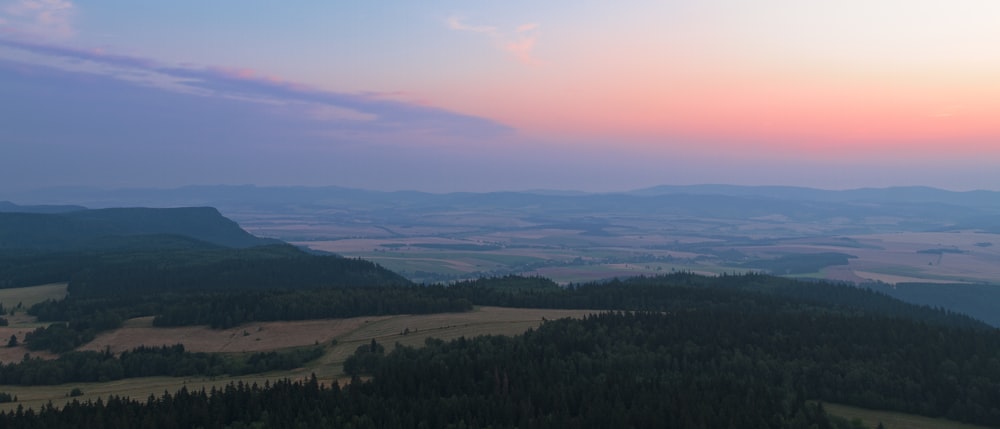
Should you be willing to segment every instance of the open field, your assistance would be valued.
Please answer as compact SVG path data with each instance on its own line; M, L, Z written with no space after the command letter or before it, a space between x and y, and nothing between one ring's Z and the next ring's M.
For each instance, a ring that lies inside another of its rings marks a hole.
M213 329L203 326L167 328L152 327L150 317L129 320L122 328L100 334L91 342L78 349L100 351L108 348L116 354L142 345L153 346L183 344L186 350L194 352L235 353L265 351L328 343L335 339L341 342L363 341L388 339L405 344L420 344L428 335L444 339L480 335L485 333L509 335L518 333L537 325L544 318L578 317L591 311L515 309L496 307L480 307L471 312L424 315L370 316L353 318L278 322L257 322L227 329ZM400 335L408 329L409 335Z
M26 309L35 304L50 299L60 299L66 296L67 283L55 283L51 284L17 288L0 289L0 301L6 309L16 307L20 302L22 309L15 311L14 315L3 315L9 322L9 326L0 326L0 363L16 361L20 361L29 350L22 345L14 347L7 347L7 343L11 336L16 336L19 341L23 340L25 334L41 326L47 326L47 323L37 323L34 317L26 314ZM44 351L30 352L33 357L51 358L55 356Z
M30 351L21 344L15 347L8 347L7 342L11 335L16 335L19 341L23 340L25 333L33 331L35 327L15 326L9 326L7 327L0 327L0 336L3 340L0 344L0 363L5 363L21 361L25 354L29 354L33 357L39 357L45 359L55 358L57 356L46 351Z
M344 319L298 321L290 322L259 322L228 329L212 329L205 326L158 328L151 326L152 317L129 320L122 328L100 334L92 341L78 349L100 351L108 349L115 353L130 350L142 345L153 346L183 344L186 350L194 352L233 353L266 351L328 342L335 338L357 330L364 324L378 321L387 318L383 317L363 317Z
M52 284L16 288L0 289L0 302L8 309L16 306L20 303L25 310L35 304L50 299L60 299L66 296L67 283L54 283Z
M214 331L203 327L185 328L151 328L147 318L130 321L125 327L104 335L80 348L92 350L110 346L113 350L123 350L144 344L153 345L182 343L190 351L227 351L234 352L271 350L312 345L318 342L326 347L325 354L306 368L238 377L192 377L184 378L158 377L127 379L104 383L76 383L52 386L0 386L0 391L19 396L19 403L0 404L0 410L14 409L19 405L36 408L50 401L57 405L70 399L65 395L76 386L85 393L79 400L103 398L111 394L141 399L186 387L190 389L207 389L237 381L262 383L285 378L300 379L314 374L322 381L327 383L343 379L342 364L359 346L374 339L390 348L396 343L420 347L428 337L449 339L482 335L515 335L537 326L545 319L580 317L595 312L588 310L563 310L478 307L472 312L358 318L311 321L254 323L227 330ZM142 338L152 338L148 343ZM249 335L242 336L245 329Z
M875 428L880 422L888 429L987 429L986 427L966 424L943 419L936 419L908 414L886 411L870 410L862 408L836 404L823 403L823 407L829 414L845 418L849 420L860 419L867 427Z
M956 297L948 288L962 283L1000 289L1000 227L993 228L988 221L957 228L962 222L913 214L910 206L899 215L859 216L855 205L830 217L791 210L749 217L737 211L726 212L727 208L699 217L651 212L616 213L604 206L601 211L571 210L561 213L530 209L479 213L497 222L478 222L468 213L453 217L432 213L415 214L404 211L359 213L350 218L312 218L308 226L313 233L332 228L319 239L300 239L294 244L372 261L419 283L446 283L460 280L516 274L544 276L562 285L636 276L653 276L677 271L711 275L726 273L761 272L807 280L843 282L873 287L898 298L922 305L942 306L1000 326L988 304L966 293ZM901 283L943 284L942 289L917 294L893 289ZM279 232L273 224L259 225L250 214L240 220L253 233ZM367 228L378 224L380 232L339 236L351 224ZM747 206L747 210L760 210L761 206ZM284 219L291 225L297 221L292 217ZM866 203L864 207L875 207L879 203Z
M698 242L684 236L685 242L666 236L636 238L620 237L584 237L571 245L562 232L553 236L538 235L551 231L532 230L532 246L511 244L527 239L522 236L492 237L504 245L498 249L460 251L419 247L419 243L442 243L433 237L333 240L315 242L303 241L296 244L373 261L417 281L435 282L515 273L546 276L562 284L636 275L653 275L674 270L710 273L746 271L755 269L751 261L772 259L787 255L804 255L832 252L847 254L853 257L846 266L832 266L804 276L809 278L856 282L877 281L892 284L903 282L975 283L1000 283L1000 245L992 246L993 242L1000 243L1000 235L974 232L906 233L836 237L818 237L812 240L771 238L751 242L727 240ZM487 241L450 239L444 242L456 245L477 246Z
M637 275L652 275L672 269L705 272L721 272L725 270L709 268L709 264L691 262L700 254L675 250L629 247L662 242L661 239L622 237L594 237L580 236L580 231L534 229L512 235L443 240L434 236L418 236L401 238L300 241L294 244L348 256L370 260L419 282L436 282L516 273L547 276L561 284ZM456 249L448 250L423 247L427 244L453 245ZM462 246L481 246L490 250L460 250Z

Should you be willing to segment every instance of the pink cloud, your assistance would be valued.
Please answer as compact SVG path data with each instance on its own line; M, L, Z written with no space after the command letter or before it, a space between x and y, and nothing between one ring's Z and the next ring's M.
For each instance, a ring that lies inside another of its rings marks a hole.
M536 29L540 26L538 23L527 23L521 25L517 27L516 32L520 33L530 31Z
M0 8L0 29L5 33L31 37L54 38L66 38L71 36L75 33L72 23L75 7L72 2L65 0L16 0L4 2Z
M536 42L536 36L522 38L514 42L507 43L504 47L504 50L512 54L523 64L534 65L538 64L538 62L533 56L532 52Z
M492 26L469 25L464 22L464 18L454 16L447 19L447 26L454 30L470 32L489 36L500 49L512 55L520 62L527 65L536 65L541 63L532 54L537 41L537 35L532 33L541 26L537 23L527 23L517 26L512 34L507 34Z

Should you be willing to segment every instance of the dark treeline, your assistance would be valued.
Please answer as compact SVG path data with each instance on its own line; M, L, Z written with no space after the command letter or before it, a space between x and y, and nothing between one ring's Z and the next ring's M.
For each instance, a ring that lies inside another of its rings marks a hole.
M911 305L874 291L843 284L804 281L755 273L715 276L707 276L688 273L675 273L666 275L570 285L564 288L545 278L537 277L508 276L459 282L448 288L456 296L468 298L473 304L512 307L660 311L687 311L697 308L728 308L738 312L745 306L787 306L817 310L879 315L904 318L932 323L981 329L994 329L984 323L961 314L924 306Z
M357 288L281 291L251 291L240 293L201 294L188 296L180 302L167 306L153 321L154 326L208 325L214 328L226 328L253 321L301 320L395 314L422 314L469 311L473 306L468 300L451 296L441 287L408 286L410 287Z
M345 371L373 374L373 392L385 397L422 397L440 392L450 395L501 393L516 404L528 401L541 408L569 413L586 412L583 418L598 422L616 415L630 419L626 424L637 427L785 427L805 398L939 417L992 426L1000 426L1000 331L974 330L885 317L797 311L760 305L743 311L705 309L673 313L603 314L579 320L557 320L518 337L483 337L446 342L431 340L421 349L398 347L386 355L375 344L361 346L345 365ZM604 420L608 427L622 422Z
M90 341L100 332L117 328L126 319L144 316L154 316L153 325L159 327L201 325L222 329L253 321L302 320L397 314L422 314L469 311L473 307L468 300L448 294L443 287L390 286L375 288L371 287L295 290L253 290L204 293L108 296L100 298L50 300L34 305L28 310L29 314L36 315L40 321L57 322L26 334L24 341L30 350L47 350L57 353L68 351Z
M201 292L210 291L270 289L304 289L369 286L374 287L411 285L408 280L371 262L328 255L324 256L307 254L289 245L274 245L243 249L230 249L122 254L115 258L107 257L101 263L74 273L69 285L69 294L77 298L97 297L126 294L139 295L153 293L195 291Z
M163 236L133 238L135 246L114 245L106 249L92 249L69 251L18 250L0 250L0 288L18 287L57 282L70 282L70 291L82 298L114 294L141 294L162 291L294 288L352 286L409 285L408 280L371 262L330 255L315 255L306 253L290 245L270 245L241 249L189 246L184 237ZM180 242L163 243L169 239Z
M94 254L69 252L55 253L25 250L24 251L0 250L0 289L7 288L21 287L68 281L74 273L81 271L89 264L95 263L97 259Z
M184 388L177 392L141 401L113 396L105 400L82 402L75 400L60 408L48 404L37 410L19 408L14 411L0 413L0 426L31 429L122 428L148 427L163 428L343 428L347 429L394 428L561 428L656 427L713 428L706 423L686 421L686 425L664 423L631 417L622 413L633 408L622 403L613 404L620 412L607 415L595 415L584 410L549 410L530 401L512 403L498 395L450 396L404 399L380 396L370 390L372 385L355 380L343 387L321 385L314 380L299 382L283 380L263 385L236 383L220 389L193 391ZM743 427L805 429L852 429L857 427L826 414L821 405L805 404L797 409L793 417L776 425L763 423ZM622 426L634 421L649 425ZM590 421L579 415L594 416ZM606 406L596 411L605 411L612 407Z
M105 248L92 248L68 250L16 249L0 249L0 288L22 287L48 283L72 281L76 275L88 269L100 271L104 267L119 267L137 262L148 263L159 259L169 265L194 264L209 264L219 260L239 258L248 259L258 259L297 256L303 253L290 246L265 246L248 249L225 249L185 237L171 236L136 236L132 237L109 237L105 240L119 240L116 245ZM122 239L129 243L121 243Z
M51 385L75 382L103 382L128 378L158 376L201 376L240 375L298 368L322 355L324 349L320 346L279 352L262 352L239 355L228 355L201 352L195 353L186 351L182 345L158 347L141 347L116 355L110 352L76 351L64 353L54 360L26 357L23 361L0 365L0 384L13 385Z

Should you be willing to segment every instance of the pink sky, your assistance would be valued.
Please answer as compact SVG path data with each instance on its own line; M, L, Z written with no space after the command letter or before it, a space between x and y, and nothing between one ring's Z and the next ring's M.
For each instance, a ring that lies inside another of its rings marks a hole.
M36 142L89 149L104 148L140 158L151 152L175 155L168 147L134 145L135 131L96 124L85 133L67 126L86 116L95 124L110 123L145 106L158 106L143 117L150 134L167 136L182 132L201 149L220 154L231 148L217 139L219 125L252 115L256 133L230 136L285 161L287 172L273 174L288 183L371 182L373 187L398 188L418 183L441 190L470 182L445 175L448 170L498 171L477 188L565 186L589 177L578 172L599 166L606 176L579 188L652 186L660 183L737 182L751 184L796 184L802 181L802 164L818 178L809 185L837 188L860 185L914 184L966 189L1000 187L1000 145L1000 2L989 0L850 0L822 3L793 0L689 0L612 3L594 0L484 4L450 1L373 5L312 4L289 8L264 2L240 9L189 1L150 5L54 0L0 0L0 64L12 77L4 95L13 102L2 154L14 170L43 158ZM416 179L347 163L337 172L303 165L344 162L352 157L366 157L381 165L410 165L421 159L444 171ZM516 166L538 170L518 182L502 174L510 169L495 164L570 150L574 160ZM710 164L726 165L727 175L669 175L656 168L657 160L681 157L702 166L694 171L716 171ZM244 183L257 181L249 164L230 174L205 175L202 180ZM77 97L71 93L95 94L98 110L73 111L62 97ZM184 165L163 166L157 183L182 183L170 174ZM194 113L198 100L227 104L225 109ZM838 171L882 171L877 175L838 179ZM73 89L61 94L30 92L60 85ZM182 131L165 117L192 124ZM775 173L787 164L787 176Z
M647 149L676 149L674 141L716 142L699 148L708 152L722 150L770 151L818 158L868 156L987 156L1000 161L1000 54L994 47L1000 45L1000 7L995 3L960 1L935 5L928 2L880 2L882 8L850 1L838 6L805 6L788 1L757 2L752 9L733 5L730 15L717 16L724 7L695 9L676 28L638 19L638 27L630 30L618 25L573 41L548 32L544 23L538 29L537 65L526 70L506 71L455 84L461 91L439 90L437 101L446 106L501 120L526 133L556 140L598 136Z

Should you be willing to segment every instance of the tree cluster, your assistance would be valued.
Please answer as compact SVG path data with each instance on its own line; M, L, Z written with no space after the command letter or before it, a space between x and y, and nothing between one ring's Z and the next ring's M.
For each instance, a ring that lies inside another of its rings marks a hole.
M468 300L449 296L442 288L409 286L405 287L320 289L309 290L253 291L238 293L199 294L186 297L178 302L167 305L153 321L154 326L208 325L214 328L226 328L253 321L301 320L395 314L422 314L469 311L473 307Z
M64 353L54 360L48 360L26 356L22 361L0 365L0 384L19 385L51 385L75 382L100 382L139 377L162 376L199 376L240 375L298 368L322 355L324 349L320 346L277 352L261 352L238 355L227 355L186 351L182 345L157 347L141 347L116 355L108 351L75 351Z

